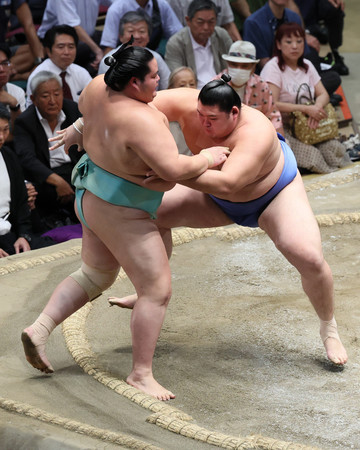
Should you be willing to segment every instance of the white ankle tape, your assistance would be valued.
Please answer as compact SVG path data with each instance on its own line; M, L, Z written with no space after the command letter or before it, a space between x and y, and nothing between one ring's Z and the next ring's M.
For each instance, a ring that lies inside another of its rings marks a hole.
M324 343L328 338L332 338L336 339L341 342L337 331L337 324L335 319L334 317L329 321L324 321L320 319L320 335L323 342Z
M46 315L48 314L41 313L38 318L31 327L32 327L37 334L41 336L46 334L50 335L57 325L50 316Z

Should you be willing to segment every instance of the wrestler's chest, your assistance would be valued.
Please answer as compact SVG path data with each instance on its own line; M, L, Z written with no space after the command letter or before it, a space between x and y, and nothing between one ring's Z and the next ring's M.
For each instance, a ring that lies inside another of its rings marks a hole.
M215 145L211 138L207 136L201 128L197 127L193 124L186 124L182 129L187 145L193 153L199 153L202 149L210 147Z

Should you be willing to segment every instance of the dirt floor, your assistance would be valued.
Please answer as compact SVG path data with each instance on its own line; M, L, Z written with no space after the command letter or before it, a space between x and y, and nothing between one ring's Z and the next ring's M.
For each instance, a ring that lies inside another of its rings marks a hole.
M260 232L235 226L214 230L177 230L174 235L175 249L171 262L173 277L173 294L154 359L154 371L158 380L176 393L176 400L164 404L139 393L122 382L132 367L129 325L130 311L106 305L107 294L125 295L133 291L127 278L119 279L107 293L55 330L49 341L48 355L57 371L51 376L43 376L28 365L23 356L19 335L23 327L36 318L56 284L79 266L81 241L72 241L44 250L0 260L1 299L0 318L2 332L0 364L0 448L5 449L140 448L191 449L209 448L208 442L224 448L298 449L316 447L326 449L360 449L359 396L359 264L360 213L359 208L360 163L325 177L304 177L309 197L320 224L325 255L335 275L336 315L342 339L350 355L345 370L337 370L327 362L318 332L318 321L302 290L297 272L281 256L267 236Z
M25 361L20 340L20 331L37 317L57 283L79 267L81 241L72 241L28 254L0 259L0 450L140 449L191 450L217 448L274 450L327 449L360 449L359 393L360 355L359 333L360 305L359 281L360 251L360 162L331 175L303 177L309 198L320 225L324 251L334 273L337 317L341 337L348 351L349 361L344 370L337 370L327 362L318 331L318 320L301 287L298 274L275 249L273 244L264 234L241 227L230 227L214 230L177 230L174 234L175 249L171 264L173 276L173 294L154 360L154 371L157 379L177 394L176 400L164 404L138 392L123 382L131 368L130 312L106 305L107 295L125 295L133 291L127 278L119 279L109 291L56 329L49 340L47 351L55 370L52 376L41 375ZM347 0L343 53L351 74L343 79L342 85L354 119L353 124L356 131L360 124L359 68L360 64L359 15L358 0Z

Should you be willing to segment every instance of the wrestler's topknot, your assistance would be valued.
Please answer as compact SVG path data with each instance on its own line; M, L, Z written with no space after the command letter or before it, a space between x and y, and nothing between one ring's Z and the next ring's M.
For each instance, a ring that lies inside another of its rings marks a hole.
M216 79L211 81L204 85L199 94L198 98L203 105L210 106L218 106L220 110L229 113L232 109L233 105L241 109L241 100L239 96L229 83L231 78L228 74L224 73L220 79Z
M227 73L225 73L221 75L221 78L225 83L229 83L231 80L231 76Z
M120 54L129 46L133 44L134 40L134 38L132 34L130 38L126 43L124 43L122 44L117 51L113 54L105 58L104 63L110 67L115 65Z

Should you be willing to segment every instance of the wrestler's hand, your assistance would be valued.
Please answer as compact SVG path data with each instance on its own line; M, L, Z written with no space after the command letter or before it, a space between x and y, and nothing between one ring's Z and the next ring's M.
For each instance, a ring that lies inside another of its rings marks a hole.
M200 154L204 156L208 159L209 165L209 169L212 168L216 167L220 165L226 161L227 157L230 154L229 147L215 146L213 147L212 147L201 150Z
M78 133L72 125L63 130L57 131L58 136L49 138L49 142L55 142L55 144L49 148L50 151L58 148L64 145L64 150L68 155L69 148L73 145L77 145L77 150L80 151L82 150L82 135Z
M176 184L176 182L168 181L164 180L161 178L159 176L156 172L151 169L146 173L146 178L143 179L139 184L144 186L148 189L156 191L163 192L171 190Z

